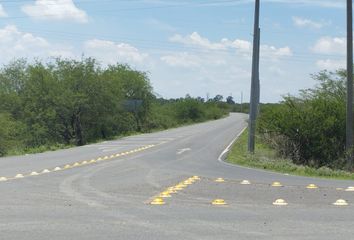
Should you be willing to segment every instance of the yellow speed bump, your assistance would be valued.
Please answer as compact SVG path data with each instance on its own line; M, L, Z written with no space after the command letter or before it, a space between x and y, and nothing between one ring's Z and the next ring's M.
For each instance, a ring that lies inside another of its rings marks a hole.
M32 176L38 176L40 174L34 171L29 174Z
M278 206L285 206L289 204L283 199L278 199L274 201L273 204L273 205Z
M149 203L152 205L164 205L165 203L163 199L164 198L158 197L154 199L153 200L153 201Z
M333 205L338 206L347 206L348 204L346 200L342 199L338 199L337 201L333 203Z
M175 190L179 191L184 189L184 187L183 187L179 184L175 186L174 189Z
M0 177L0 182L3 182L9 180L5 177Z
M354 192L354 187L352 186L350 186L346 189L344 190L347 192Z
M183 188L187 187L187 185L182 182L177 185Z
M42 174L49 173L51 172L47 169L45 169L41 172Z
M187 180L182 183L185 185L189 185L193 184L193 181L189 180Z
M283 185L279 182L273 182L272 185L272 187L283 187Z
M213 200L211 204L214 205L227 205L227 204L224 199L216 199L214 200Z
M60 171L62 169L60 167L56 167L55 169L54 167L54 171Z
M24 175L22 174L18 174L14 177L17 178L24 178Z
M193 176L192 179L196 180L200 180L200 177L198 176Z
M242 180L240 184L243 185L247 185L251 184L249 180L243 180L243 182Z
M168 188L167 188L166 192L169 192L171 194L172 193L176 193L177 192L174 187L170 187Z
M164 198L170 198L171 196L169 192L167 191L163 191L165 192L160 193L159 197Z
M310 184L305 188L310 189L317 189L318 187L318 186L314 184Z
M214 182L220 182L218 183L223 182L224 182L226 181L222 178L218 178L214 180L216 181Z

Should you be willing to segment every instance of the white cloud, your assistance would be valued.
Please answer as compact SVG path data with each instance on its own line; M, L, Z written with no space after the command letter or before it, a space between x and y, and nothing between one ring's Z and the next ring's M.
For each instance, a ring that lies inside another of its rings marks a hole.
M7 17L8 15L4 9L1 3L0 6L0 17Z
M8 25L0 30L0 53L2 57L1 63L6 63L16 58L27 58L31 59L36 58L46 58L55 56L72 57L74 56L71 51L71 47L59 46L50 43L44 38L36 36L31 33L21 32L16 26L12 25Z
M236 54L240 54L245 57L250 57L252 52L252 43L248 41L239 39L233 40L233 41L226 38L221 39L219 42L213 42L197 33L196 31L191 34L186 36L182 36L177 34L170 38L170 42L181 43L185 45L193 47L198 47L205 50L216 50L216 52L227 53L231 50L236 50ZM272 58L272 60L282 57L287 57L292 56L292 50L288 47L276 48L278 47L267 45L261 45L261 57Z
M162 61L166 63L167 65L177 67L193 67L200 66L201 59L198 57L194 55L190 54L186 52L183 52L179 53L175 53L168 55L163 56L159 59Z
M318 40L312 48L312 51L316 53L323 54L337 54L344 55L346 51L346 40L345 38L333 37L335 38L327 37L323 37Z
M148 54L142 53L136 48L128 44L124 43L117 43L110 41L95 39L85 41L84 46L85 54L91 56L96 57L100 60L106 63L113 64L118 62L127 63L131 63L135 64L138 63L142 63L148 56Z
M307 27L312 28L319 29L325 26L326 25L328 25L328 23L320 22L316 22L310 19L303 18L299 17L293 17L293 22L295 26L300 27Z
M170 38L170 40L171 42L182 43L186 45L191 45L200 47L212 50L215 50L226 49L225 45L222 43L213 43L211 42L206 38L201 37L197 32L193 32L192 34L184 37L178 34L177 34Z
M336 70L341 69L346 67L346 62L343 58L343 60L337 60L328 59L324 60L318 60L316 63L316 64L319 69Z
M264 57L276 58L283 57L289 57L293 55L292 52L292 50L288 47L277 48L274 46L265 45L261 45L261 58Z
M34 4L25 5L22 7L22 11L31 17L38 19L64 20L73 20L77 22L84 23L88 22L88 17L85 11L78 9L75 5L72 0L36 0Z

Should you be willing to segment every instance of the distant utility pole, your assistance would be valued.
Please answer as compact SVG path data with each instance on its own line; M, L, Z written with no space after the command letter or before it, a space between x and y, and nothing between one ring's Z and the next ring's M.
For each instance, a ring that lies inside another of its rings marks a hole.
M240 107L240 111L242 114L243 110L243 93L241 90L241 99L240 104L241 102Z
M259 15L260 9L260 0L255 0L255 7L254 26L253 45L252 68L251 86L250 105L249 119L248 128L249 132L248 141L248 150L250 153L254 153L255 145L255 138L256 122L258 110L260 92L259 73L259 63L260 41Z
M352 22L353 18L352 13L352 0L347 0L347 108L346 131L346 141L347 159L348 169L352 171L353 165L353 29Z

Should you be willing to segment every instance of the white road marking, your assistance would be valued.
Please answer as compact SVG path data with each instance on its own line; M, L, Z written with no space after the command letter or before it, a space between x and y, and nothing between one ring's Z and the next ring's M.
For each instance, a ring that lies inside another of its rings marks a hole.
M228 164L229 163L227 163L222 159L225 154L229 152L231 147L247 128L246 126L232 141L219 156L218 158L218 162L219 160L220 162Z
M183 149L179 149L177 152L178 155L185 153L183 152L191 151L191 149L189 148L185 148Z

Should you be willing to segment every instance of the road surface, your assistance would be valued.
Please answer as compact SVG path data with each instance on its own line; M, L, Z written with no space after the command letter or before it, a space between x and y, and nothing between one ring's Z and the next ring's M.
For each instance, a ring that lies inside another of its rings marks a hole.
M235 166L219 161L220 155L227 146L246 126L246 114L232 114L225 119L149 134L138 135L81 147L40 154L4 158L0 158L0 239L154 239L280 239L354 239L354 192L343 191L349 186L354 186L353 181L334 181L290 176ZM150 205L151 201L168 187L171 187L195 175L201 179L164 199L165 205ZM335 206L331 204L338 199L347 199L348 206ZM280 198L288 202L288 206L275 206L271 203ZM228 204L220 206L210 204L215 199L222 199ZM284 187L273 187L269 184L278 180ZM318 185L319 189L307 189L306 186L311 183ZM246 185L239 184L243 180L247 180L252 184ZM215 178L223 178L225 182L215 182Z

